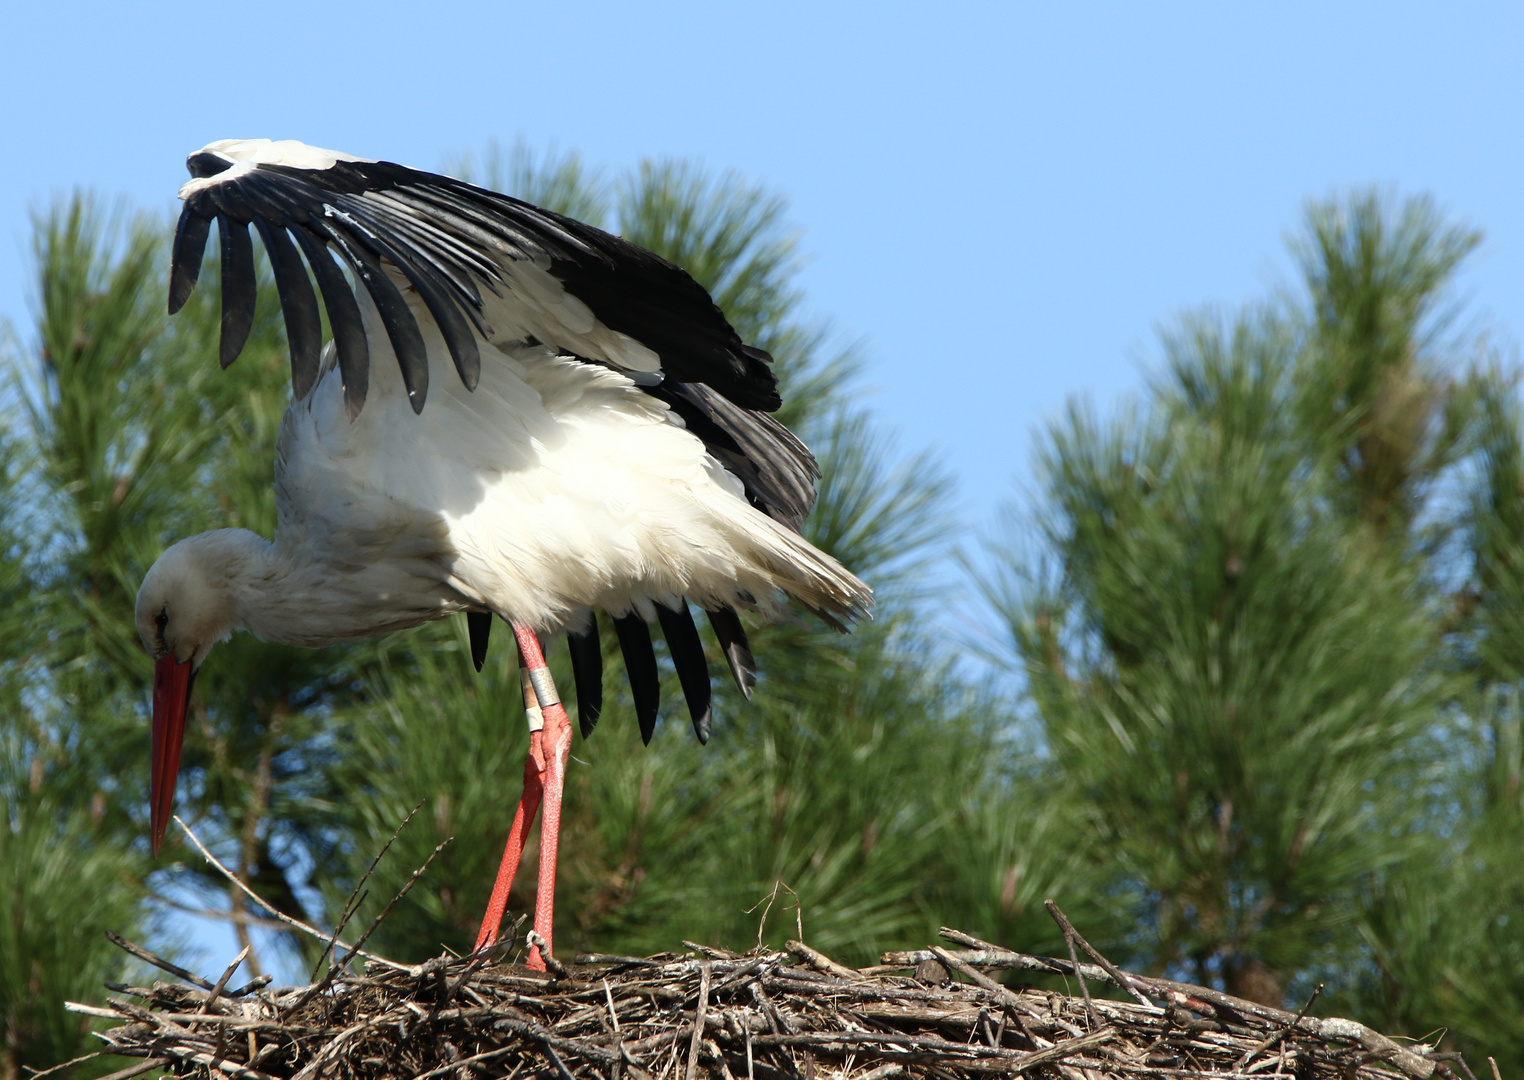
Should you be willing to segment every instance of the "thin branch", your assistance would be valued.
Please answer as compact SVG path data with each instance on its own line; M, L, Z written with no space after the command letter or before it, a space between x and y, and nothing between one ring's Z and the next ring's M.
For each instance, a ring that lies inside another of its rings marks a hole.
M798 940L790 940L785 944L789 950L802 957L813 966L820 970L844 979L853 980L861 977L855 970L848 968Z
M363 945L400 900L407 894L437 856L454 838L449 836L432 851L422 866L415 870L400 890L375 918L353 947L347 947L346 955L329 969L322 980L308 987L297 1001L290 1008L290 1013L295 1013L310 1000L331 985L337 973L349 964L355 955L371 956L362 950ZM443 977L443 968L435 968L437 972ZM335 934L332 940L338 940Z
M1053 899L1047 899L1045 906L1058 925L1070 944L1071 960L1077 961L1073 954L1073 944L1077 942L1107 973L1116 984L1134 997L1141 1004L1152 1007L1154 1003L1134 985L1134 980L1122 972L1098 951L1075 929Z
M1325 986L1320 982L1314 989L1294 1019L1288 1023L1284 1024L1273 1033L1250 1049L1234 1066L1235 1070L1240 1070L1256 1056L1276 1043L1299 1025L1323 990Z
M74 1058L43 1070L35 1070L31 1066L21 1065L28 1073L27 1080L37 1080L57 1072L71 1068L76 1065L104 1055L110 1051L95 1051Z
M1049 899L1046 904L1050 913L1058 923L1062 932L1068 949L1071 966L1079 981L1092 1030L1099 1026L1093 1003L1088 988L1088 984L1081 970L1077 957L1075 943L1078 934L1057 909L1057 905Z
M360 895L363 888L374 873L383 857L407 825L423 805L421 799L410 812L405 816L374 858L361 878L356 884L341 910L341 914L327 945L313 968L309 981L316 981L319 970L333 951L335 943L350 919L357 911L364 898Z
M712 971L712 962L706 959L702 961L700 983L693 1026L693 1033L689 1049L689 1057L686 1074L686 1080L695 1080L697 1072L711 985Z
M215 987L213 983L177 965L160 957L146 949L129 941L108 929L104 934L112 943L135 957L178 977L204 990L210 991Z
M227 879L238 884L248 897L282 923L323 941L328 941L329 935L275 908L241 883L236 876L213 855L179 816L174 816L174 820L206 860L210 863ZM415 971L415 966L401 964L379 956L352 948L351 955L359 954L367 959L395 970L411 972ZM344 942L338 940L337 945L350 949ZM203 988L210 989L210 983Z

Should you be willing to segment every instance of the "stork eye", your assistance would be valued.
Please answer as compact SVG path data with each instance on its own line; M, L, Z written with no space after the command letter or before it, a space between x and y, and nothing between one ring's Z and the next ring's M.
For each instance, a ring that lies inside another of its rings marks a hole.
M154 623L162 633L166 627L169 620L167 606L154 616Z

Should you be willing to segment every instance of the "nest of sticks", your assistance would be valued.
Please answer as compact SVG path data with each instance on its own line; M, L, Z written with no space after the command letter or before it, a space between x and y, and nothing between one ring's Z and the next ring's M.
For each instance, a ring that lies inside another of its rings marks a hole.
M854 970L795 940L783 952L759 948L741 954L685 942L688 951L650 956L584 955L540 973L510 961L503 946L464 956L446 955L413 966L365 951L364 942L427 867L426 863L353 946L339 939L347 919L330 935L279 912L245 887L186 829L193 845L233 883L274 917L326 943L327 974L307 986L271 988L268 975L230 988L241 954L214 983L117 937L118 946L178 979L141 986L111 984L107 1007L71 1004L74 1011L115 1021L98 1053L142 1059L102 1080L123 1080L153 1072L218 1080L484 1080L538 1076L595 1080L751 1080L968 1076L1023 1073L1051 1080L1125 1080L1186 1077L1248 1080L1477 1080L1460 1056L1423 1043L1400 1044L1357 1022L1309 1015L1317 994L1296 1015L1202 987L1122 972L1086 942L1052 901L1047 904L1068 945L1068 959L1026 956L944 927L947 946L883 954L882 964ZM1015 972L1058 978L1077 995L1000 982L993 975Z
M1108 963L1037 957L1005 950L950 929L942 932L954 947L885 954L883 965L852 970L795 941L783 952L760 949L738 954L688 943L690 951L646 957L587 955L545 973L482 956L445 956L414 966L370 956L309 986L271 989L264 978L237 989L204 980L123 941L124 948L180 977L146 986L113 985L108 1007L74 1006L79 1011L120 1021L101 1035L111 1053L144 1059L111 1075L118 1080L157 1070L180 1076L273 1080L402 1078L452 1080L539 1076L609 1080L816 1077L880 1078L1025 1073L1063 1080L1197 1077L1230 1080L1454 1080L1453 1064L1469 1077L1464 1061L1420 1043L1403 1046L1353 1021L1282 1012L1205 988L1123 973ZM1082 996L1006 986L990 976L1003 970L1078 977ZM1130 1000L1110 1000L1089 992L1088 981L1120 987Z

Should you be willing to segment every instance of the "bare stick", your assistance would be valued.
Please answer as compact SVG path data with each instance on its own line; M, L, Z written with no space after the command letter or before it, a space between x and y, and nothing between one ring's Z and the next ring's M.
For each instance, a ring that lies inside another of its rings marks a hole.
M228 981L237 969L249 956L252 951L252 944L244 947L225 970L209 994L202 1011L209 1014L225 988ZM213 1053L212 1071L216 1071L217 1064L221 1061L224 1052L227 1028L219 1028Z
M458 1060L417 1075L411 1080L430 1080L434 1077L460 1069L465 1071L465 1075L471 1075L471 1071L465 1068L470 1065L506 1055L521 1050L517 1045L509 1045Z
M1437 1062L1454 1061L1465 1074L1468 1080L1478 1080L1461 1052L1431 1052L1423 1055L1426 1059ZM1446 1072L1441 1065L1442 1075L1454 1076L1453 1070Z
M156 955L144 948L129 941L108 929L105 933L108 940L130 954L150 964L174 975L202 989L209 991L213 990L213 983Z
M759 900L752 908L746 909L745 913L749 914L755 912L758 907L765 906L760 917L757 935L756 948L761 949L766 922L772 906L776 899L781 880L775 880L774 886L768 895Z
M360 949L392 910L407 894L425 872L436 857L453 839L452 835L437 845L427 858L422 866L415 870L399 891L375 918L354 946L349 948L346 956L340 965L347 964L356 954L369 956Z
M345 946L348 950L343 958L333 965L320 981L310 986L287 1011L288 1015L293 1015L312 998L326 989L332 983L338 972L348 964L356 954L370 957L362 948L364 944L401 899L407 894L437 856L454 838L448 837L432 851L422 866L415 870L400 890L375 918L353 947ZM437 974L443 979L443 969L437 969Z
M313 927L278 910L246 886L212 854L189 827L176 815L173 819L203 856L210 863L226 878L236 885L251 899L279 921L318 939L326 942L330 936ZM414 972L414 966L403 964L369 953L352 949L351 956L357 953L374 962L397 971ZM210 984L191 976L192 981L210 990ZM337 945L349 948L344 942L338 940Z
M245 947L234 959L226 969L210 992L206 1005L208 1011L225 989L227 983L231 977L248 956L251 951L250 947Z
M1079 981L1084 999L1092 1030L1097 1027L1098 1022L1092 999L1088 990L1088 985L1077 958L1075 944L1076 932L1051 899L1045 902L1050 914L1055 918L1063 934L1069 954L1071 966Z
M356 899L377 868L380 861L406 826L424 804L421 799L410 812L406 815L374 858L361 878L357 883L346 901L329 942L313 969L308 981L316 981L319 970L332 952L335 944L347 923L357 911L364 898Z
M817 969L847 980L855 980L861 978L856 971L835 961L798 940L786 941L786 948L802 957Z
M104 1055L112 1051L94 1051L40 1071L33 1071L27 1066L22 1066L28 1070L27 1080L36 1080L62 1070L72 1068L73 1066Z
M1151 1007L1155 1004L1134 985L1134 980L1119 969L1101 954L1075 929L1053 899L1047 899L1045 906L1060 928L1069 944L1071 959L1078 960L1074 956L1074 943L1078 943L1107 973L1120 986L1142 1004Z
M128 1067L99 1078L97 1080L128 1080L141 1074L163 1066L169 1063L170 1058L164 1057L152 1057Z
M1314 989L1308 999L1294 1019L1282 1026L1243 1055L1234 1066L1234 1071L1240 1070L1256 1056L1276 1043L1292 1030L1298 1027L1312 1005L1324 989L1324 985L1320 982Z
M702 962L699 988L685 1080L695 1080L697 1072L711 984L712 970L712 962L706 959Z
M620 1032L620 1024L615 1005L611 988L606 977L602 981L606 997L610 1016L613 1028L616 1035Z
M532 929L526 933L526 944L533 949L537 949L549 972L557 978L565 978L569 975L564 965L552 955L548 946L543 937L536 931Z
M954 956L946 950L934 946L931 950L944 965L963 974L977 985L997 995L1003 1004L1023 1012L1030 1012L1028 1008L1019 998L1006 987ZM1002 1026L1005 1021L1002 1014Z
M1501 1075L1497 1064L1494 1057L1489 1056L1488 1061L1492 1075L1495 1080L1501 1080Z
M549 1042L545 1042L544 1047L547 1054L551 1059L563 1080L576 1080L576 1077L572 1074L558 1054L553 1046Z

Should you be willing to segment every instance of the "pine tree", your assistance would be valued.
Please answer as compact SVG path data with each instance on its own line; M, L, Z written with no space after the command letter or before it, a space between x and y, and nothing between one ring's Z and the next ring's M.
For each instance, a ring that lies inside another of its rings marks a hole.
M1518 546L1524 524L1520 422L1510 374L1477 362L1482 344L1457 332L1447 286L1479 235L1447 222L1426 198L1393 205L1371 192L1312 206L1296 249L1304 275L1302 295L1232 317L1188 317L1164 338L1162 368L1142 402L1108 422L1078 403L1047 433L1035 544L1005 543L988 591L1005 620L1065 796L1089 818L1088 859L1114 868L1107 890L1137 916L1113 946L1137 962L1274 1004L1297 1004L1316 982L1328 984L1330 1005L1413 1037L1452 1023L1458 1045L1517 1056L1521 991L1514 921L1524 886L1518 790Z

